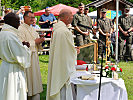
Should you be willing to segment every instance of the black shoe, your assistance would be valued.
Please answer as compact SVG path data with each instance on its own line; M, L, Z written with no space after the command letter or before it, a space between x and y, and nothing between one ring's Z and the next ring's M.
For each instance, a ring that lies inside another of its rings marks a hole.
M43 52L42 55L45 55L45 52Z
M124 57L124 59L126 62L131 61L131 57Z
M49 51L46 51L46 55L49 55Z

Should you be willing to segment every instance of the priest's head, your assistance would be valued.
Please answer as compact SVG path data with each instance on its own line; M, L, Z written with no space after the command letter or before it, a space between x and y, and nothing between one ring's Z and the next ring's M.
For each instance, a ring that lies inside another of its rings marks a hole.
M67 9L62 9L59 14L59 19L65 23L67 25L72 23L73 17L71 10Z
M8 13L5 17L4 15L4 20L5 24L7 24L17 29L18 29L19 25L20 25L20 21L19 16L14 13L10 12L12 13Z
M33 22L35 18L34 13L31 11L26 11L24 14L24 23L29 25L30 26Z

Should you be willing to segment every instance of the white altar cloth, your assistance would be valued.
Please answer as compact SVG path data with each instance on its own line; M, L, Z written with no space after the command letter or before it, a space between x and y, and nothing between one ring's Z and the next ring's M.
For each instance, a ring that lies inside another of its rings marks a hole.
M100 100L128 100L127 93L124 82L125 81L121 79L117 80L116 80L109 78L102 77L101 95ZM75 79L71 79L71 81L72 83L77 85L77 100L98 100L99 84L99 82L100 78L98 77L96 78L94 79L96 80L82 80L77 78Z

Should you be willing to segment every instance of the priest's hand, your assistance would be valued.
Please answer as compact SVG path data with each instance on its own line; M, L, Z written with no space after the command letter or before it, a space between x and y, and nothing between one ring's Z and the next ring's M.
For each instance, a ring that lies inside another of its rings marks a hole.
M30 43L25 41L23 41L22 44L27 46L29 48L30 47Z
M78 47L76 47L77 53L78 55L80 52L80 48Z
M44 34L41 34L39 35L41 39L42 38L46 35Z
M42 38L37 38L35 39L35 43L38 44L43 43L45 40L45 38L41 37Z

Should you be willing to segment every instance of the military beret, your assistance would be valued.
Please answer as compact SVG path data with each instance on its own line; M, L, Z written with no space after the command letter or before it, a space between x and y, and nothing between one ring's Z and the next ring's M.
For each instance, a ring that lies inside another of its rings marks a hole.
M80 6L84 6L84 4L82 2L78 5Z
M130 6L129 5L125 5L125 9L130 10Z
M85 10L89 10L89 7L85 7Z

